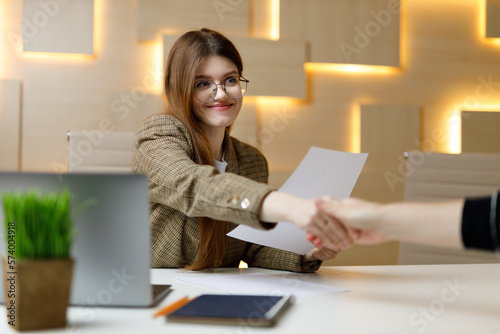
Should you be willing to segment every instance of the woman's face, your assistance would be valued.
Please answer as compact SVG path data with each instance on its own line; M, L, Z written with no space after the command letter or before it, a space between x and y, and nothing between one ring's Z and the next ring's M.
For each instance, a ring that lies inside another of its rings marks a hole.
M216 96L211 102L200 102L193 93L193 106L194 112L204 128L208 131L212 131L218 129L223 130L234 122L238 115L242 105L242 98L236 99L229 97L223 89L225 80L232 77L239 77L238 70L234 63L227 58L219 56L211 56L203 61L200 65L196 73L195 81L195 85L204 80L209 80L222 85L218 85Z

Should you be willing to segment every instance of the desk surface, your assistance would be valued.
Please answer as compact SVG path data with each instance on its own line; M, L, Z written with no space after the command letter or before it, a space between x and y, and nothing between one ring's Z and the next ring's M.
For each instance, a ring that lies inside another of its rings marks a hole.
M174 289L160 305L154 309L88 308L71 307L68 313L69 328L49 333L250 333L266 332L279 333L393 333L402 334L425 333L499 333L500 327L500 264L469 264L463 265L366 266L346 267L324 267L314 274L300 274L251 268L247 269L221 269L216 272L220 274L253 273L257 272L280 276L296 280L299 290L301 281L314 282L347 288L352 291L342 293L298 298L273 329L223 326L168 323L162 318L153 318L153 313L160 308L184 296L194 297L203 293L215 293L211 290L174 279L182 271L170 269L152 269L152 283L171 283ZM0 332L16 333L7 326L6 320L0 322ZM5 307L0 310L1 319L6 319Z

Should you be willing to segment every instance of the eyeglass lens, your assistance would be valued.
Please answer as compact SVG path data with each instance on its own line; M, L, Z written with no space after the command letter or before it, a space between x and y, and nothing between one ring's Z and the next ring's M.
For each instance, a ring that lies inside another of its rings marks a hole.
M222 84L224 90L229 97L235 99L241 98L246 92L248 82L245 78L241 77L230 77L221 84L217 84L210 80L204 80L198 81L195 85L194 89L194 93L197 99L201 102L209 102L213 100L217 94L218 86Z

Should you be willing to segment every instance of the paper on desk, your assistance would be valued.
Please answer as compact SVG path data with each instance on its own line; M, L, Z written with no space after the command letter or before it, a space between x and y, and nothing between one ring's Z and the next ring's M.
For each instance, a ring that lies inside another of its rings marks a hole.
M176 279L189 283L219 291L231 294L260 295L293 295L296 297L304 297L349 291L349 289L328 285L304 281L302 275L295 275L297 279L292 278L288 276L270 275L259 273L253 273L251 274L223 275L212 274L208 275L190 275L188 274L176 276Z
M330 195L337 199L341 199L349 197L367 158L367 153L351 153L311 147L297 168L281 188L280 191L294 195L301 198L312 198L326 195ZM275 228L269 231L255 229L244 225L240 225L226 235L249 242L285 250L300 254L305 254L310 250L314 248L313 244L306 240L305 232L291 223L280 222Z

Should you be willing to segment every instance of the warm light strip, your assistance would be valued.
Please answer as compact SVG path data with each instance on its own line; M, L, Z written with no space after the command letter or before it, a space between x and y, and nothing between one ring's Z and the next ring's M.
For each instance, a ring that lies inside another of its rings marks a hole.
M83 60L94 59L95 57L94 55L84 54L62 53L52 52L23 52L22 55L24 57L38 59L57 59L62 60L60 59L77 60Z
M280 39L280 0L270 0L271 2L271 36L270 34L271 39L275 41Z
M401 0L400 5L400 28L399 26L400 35L399 42L400 40L399 50L400 54L399 55L399 66L402 70L406 67L407 63L407 48L406 41L407 41L406 37L407 27L406 6L406 2L405 0Z
M359 104L358 104L353 108L352 113L352 119L351 124L352 122L351 137L351 152L356 153L360 153L361 149L361 114L359 106Z
M256 96L255 98L255 102L259 105L276 105L295 104L300 103L300 100L295 98L288 97L268 96Z
M94 32L93 43L94 57L97 57L99 53L100 49L102 45L102 36L103 20L104 22L102 15L102 0L94 0Z
M500 101L498 101L498 102L494 104L482 105L477 105L472 108L469 106L462 106L459 111L478 112L500 112Z
M399 68L387 66L363 65L348 64L326 63L313 63L307 62L305 66L306 71L336 72L351 73L361 73L384 74L388 74L397 73L400 71Z
M479 0L478 9L478 23L479 27L478 28L479 40L484 40L486 37L486 18L487 14L486 11L486 1L488 0Z
M158 41L155 46L154 57L155 58L153 63L154 65L154 73L152 73L154 76L154 80L156 84L154 89L156 90L152 93L161 94L162 94L163 90L163 80L164 64L163 66L164 60L163 61L164 54L163 50L164 52L163 41Z
M448 120L448 145L447 149L448 153L453 153L457 154L461 153L461 112L458 110L454 110L451 114Z

